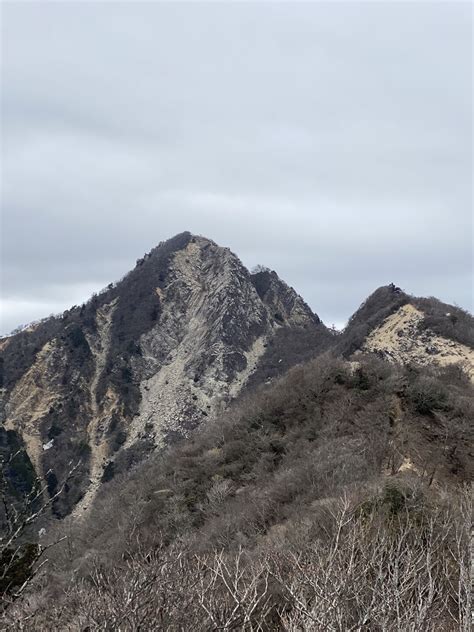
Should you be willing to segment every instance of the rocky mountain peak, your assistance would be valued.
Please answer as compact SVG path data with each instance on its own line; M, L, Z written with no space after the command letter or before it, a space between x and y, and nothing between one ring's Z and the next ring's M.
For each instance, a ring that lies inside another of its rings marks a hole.
M186 232L162 243L137 261L136 267L123 278L83 304L18 333L2 342L3 392L0 414L5 435L0 439L5 451L23 444L28 458L21 471L33 471L43 478L52 496L73 461L80 463L74 479L52 508L61 517L73 509L78 516L87 510L101 484L156 451L188 435L201 424L215 419L243 392L272 381L297 364L308 361L327 349L347 357L357 351L374 352L396 362L445 363L468 361L474 366L472 317L462 310L431 299L413 298L392 284L377 289L360 307L341 336L330 332L297 293L272 271L262 268L251 275L235 254L208 239Z
M12 338L3 350L8 375L3 420L5 427L23 440L33 467L42 476L49 472L48 484L52 494L72 457L82 461L76 483L55 507L59 516L74 507L77 515L86 510L102 482L153 451L186 435L202 423L213 418L236 397L252 376L256 374L269 346L283 356L289 333L305 328L325 329L303 300L274 273L252 276L234 253L208 239L186 232L162 243L137 261L136 267L116 284L112 284L89 301ZM277 335L280 330L286 331L286 338Z

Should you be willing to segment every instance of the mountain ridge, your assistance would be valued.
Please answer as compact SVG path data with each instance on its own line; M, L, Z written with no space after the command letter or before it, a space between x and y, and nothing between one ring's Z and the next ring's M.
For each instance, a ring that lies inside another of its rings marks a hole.
M4 372L4 393L3 426L23 438L34 470L45 477L51 494L68 469L70 459L80 459L82 464L75 483L55 506L57 515L63 515L79 502L84 509L102 481L144 457L147 453L185 436L236 396L256 366L268 343L280 328L298 329L306 327L325 332L325 327L299 296L272 272L264 292L260 277L253 277L232 252L203 237L182 233L156 247L137 262L137 266L120 281L86 303L8 339L3 348Z
M203 423L215 418L242 394L273 381L293 367L326 352L350 359L356 353L373 352L392 361L432 364L462 361L474 364L472 318L462 310L431 299L415 299L392 284L377 289L353 315L344 331L338 335L328 329L298 294L272 271L263 268L251 274L231 251L204 237L184 232L162 243L145 255L125 277L85 303L2 341L2 427L12 436L12 445L23 441L31 468L43 479L53 496L73 461L81 462L74 481L52 507L58 517L87 510L101 485L153 453L187 436ZM384 349L383 334L386 321L411 305L418 315L408 329L398 328L395 340L401 348ZM441 355L450 347L449 362Z

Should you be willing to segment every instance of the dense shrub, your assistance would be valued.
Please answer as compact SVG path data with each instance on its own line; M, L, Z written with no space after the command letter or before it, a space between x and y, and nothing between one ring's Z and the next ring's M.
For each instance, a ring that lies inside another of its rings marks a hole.
M409 400L413 405L416 411L423 415L427 415L439 410L444 410L448 405L448 394L446 388L441 382L430 376L422 374L416 376L411 383L407 390L407 396Z
M158 535L152 547L125 548L123 557L112 565L90 558L88 571L76 573L65 591L59 591L58 578L37 588L36 599L19 603L3 616L4 625L14 623L19 629L78 630L193 630L205 632L213 630L325 632L329 630L421 630L429 632L467 631L470 624L470 568L469 545L472 499L467 490L460 490L452 500L440 501L435 509L420 495L417 500L415 521L407 504L411 491L389 487L363 501L345 496L325 503L311 521L296 522L251 549L240 546L230 552L220 549L195 554L184 542L167 547ZM227 488L216 493L219 505L228 493Z
M67 533L67 539L51 550L48 574L38 578L34 600L8 609L7 615L42 629L161 629L304 631L340 629L411 630L465 630L468 613L468 534L471 497L462 491L462 483L473 479L472 444L473 389L455 369L402 368L370 356L360 356L357 365L327 355L293 369L283 378L243 398L219 420L196 433L193 438L143 462L126 474L116 463L104 472L103 486L89 514L82 521L69 517L48 530L48 543ZM59 485L51 478L52 494Z
M341 336L336 337L334 347L338 352L347 357L362 347L369 333L382 323L385 319L395 312L402 306L410 301L410 297L392 284L388 286L383 286L379 288L371 295L366 300L352 316L349 320L347 325Z
M431 298L420 298L414 299L414 304L424 312L425 316L420 326L423 329L429 329L440 335L474 348L474 320L471 314L462 308L446 304L433 297Z
M459 385L459 376L451 371L395 367L377 358L361 356L357 367L327 355L306 365L295 367L284 379L245 398L219 421L201 430L191 439L170 449L167 454L152 457L128 474L119 466L109 469L104 480L108 479L78 537L76 554L81 557L84 551L80 542L84 538L86 549L105 550L110 560L120 557L123 547L123 531L139 532L146 542L153 542L158 531L167 543L184 538L200 551L218 547L233 548L241 544L252 547L279 525L293 522L306 515L313 503L342 494L345 489L364 489L380 479L382 472L390 466L392 475L405 476L399 469L404 460L412 463L424 483L429 486L434 475L440 483L468 481L474 474L469 450L472 440L473 395L471 385ZM216 490L223 490L219 503L215 502ZM119 521L123 530L118 534L114 528ZM112 526L107 528L109 516L113 516Z

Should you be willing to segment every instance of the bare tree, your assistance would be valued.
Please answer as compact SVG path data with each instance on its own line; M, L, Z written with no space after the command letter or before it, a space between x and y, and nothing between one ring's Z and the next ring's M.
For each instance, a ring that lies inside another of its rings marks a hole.
M406 632L456 630L468 632L470 623L469 535L471 521L472 501L469 494L464 494L456 513L441 511L425 519L420 516L408 517L404 515L394 518L388 527L375 511L366 515L351 511L346 501L342 501L337 510L329 509L333 522L329 540L325 542L320 541L297 552L286 552L273 559L272 571L284 589L291 607L282 614L282 626L287 632L306 631L352 631L368 629Z
M207 618L209 630L230 630L255 631L264 629L264 624L270 613L272 606L271 596L269 592L269 571L265 564L259 561L249 561L241 548L233 555L226 554L222 551L205 558L196 558L199 578L197 596L200 604Z
M38 542L37 533L32 537L32 529L34 525L38 525L41 517L45 515L54 502L63 492L67 483L75 473L80 463L74 464L70 463L70 468L66 476L53 495L49 496L43 480L38 477L34 479L30 491L17 503L13 502L11 496L7 492L7 481L6 470L16 458L24 453L24 449L20 448L6 460L0 461L0 474L1 486L0 493L4 514L5 522L3 531L0 537L0 613L5 611L15 600L19 598L41 569L47 562L45 552L64 538L62 538L44 545Z

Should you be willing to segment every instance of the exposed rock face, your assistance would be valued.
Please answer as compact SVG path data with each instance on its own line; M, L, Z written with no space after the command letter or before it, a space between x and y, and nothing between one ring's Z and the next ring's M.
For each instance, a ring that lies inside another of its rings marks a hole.
M271 271L252 276L233 253L209 240L185 233L161 245L137 263L137 267L121 281L80 308L74 308L58 319L48 321L11 339L4 345L6 384L3 426L20 434L37 473L44 477L52 494L72 461L80 458L82 465L65 498L54 507L59 516L74 508L79 515L88 507L102 481L147 453L187 434L204 421L211 419L236 396L256 371L269 343L276 340L278 331L316 330L327 334L327 330L300 297Z
M84 305L74 307L59 317L48 319L0 342L1 359L0 452L9 456L23 444L27 455L8 473L10 488L27 489L34 477L33 470L44 482L51 496L74 463L80 463L73 479L52 507L57 516L85 513L101 484L158 449L190 433L205 421L209 422L239 394L286 372L291 367L329 349L348 357L358 350L376 352L393 361L444 364L463 360L473 368L472 318L460 309L446 314L448 307L433 299L414 299L392 285L378 289L353 316L344 335L334 336L299 296L274 273L265 269L251 275L232 252L205 238L183 233L161 244L138 261L134 270Z
M252 281L259 296L266 306L270 316L274 318L277 322L295 325L306 326L310 323L319 324L320 320L310 309L300 296L296 294L294 290L282 282L274 271L266 270L252 274Z
M274 274L272 296L259 297L248 272L230 251L200 237L194 237L185 248L177 252L172 261L166 283L163 288L158 288L162 310L160 321L140 338L141 355L134 359L134 373L141 381L141 398L139 410L131 424L127 445L131 444L144 433L158 445L175 434L185 434L237 395L258 364L266 342L283 323L292 326L319 322L302 300Z
M470 314L460 308L443 303L435 298L421 298L408 295L395 285L391 284L379 288L369 296L349 320L348 325L342 334L336 338L333 348L335 352L347 357L359 352L374 352L388 360L404 364L409 363L424 365L445 365L459 363L464 366L468 374L473 375L474 359L474 319Z
M370 333L362 348L363 351L376 352L389 360L404 364L411 362L421 365L437 364L441 366L458 363L464 367L467 374L474 380L474 350L463 344L437 334L429 329L420 329L420 325L425 317L424 313L409 302L401 307L393 314L388 317L374 330Z

